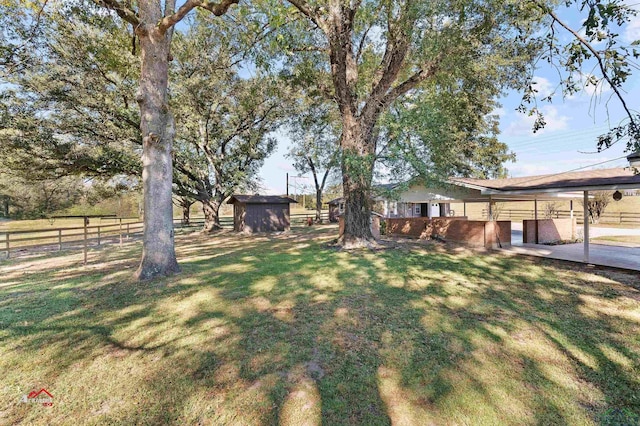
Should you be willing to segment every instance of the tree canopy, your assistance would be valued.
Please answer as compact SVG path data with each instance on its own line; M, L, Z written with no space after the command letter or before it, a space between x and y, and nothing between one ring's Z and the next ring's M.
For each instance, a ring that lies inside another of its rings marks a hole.
M284 120L290 102L287 89L277 76L259 75L241 77L236 62L237 55L247 55L247 48L234 51L233 47L237 37L232 29L210 24L200 19L183 35L177 34L175 43L176 51L172 67L172 75L176 83L172 90L172 102L177 124L176 135L175 165L179 175L175 181L178 193L202 202L205 215L205 230L210 231L220 227L218 212L221 203L236 191L257 188L257 173L265 158L273 151L276 142L272 134ZM203 52L215 52L214 57L203 58Z

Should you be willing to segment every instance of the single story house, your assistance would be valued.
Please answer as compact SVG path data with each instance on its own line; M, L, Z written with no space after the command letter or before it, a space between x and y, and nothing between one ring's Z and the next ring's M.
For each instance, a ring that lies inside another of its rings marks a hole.
M373 210L378 213L381 217L388 218L435 217L447 217L454 216L456 212L452 211L449 203L457 201L446 196L436 193L422 185L416 184L412 184L408 188L397 193L397 198L390 199L383 194L376 196L373 200L374 205ZM329 210L329 218L330 222L338 222L339 218L344 212L344 198L340 197L328 202ZM398 184L377 185L377 189L390 190L397 188Z
M271 232L281 232L290 230L290 203L298 203L289 197L257 195L232 195L226 204L233 204L234 216L234 231L246 233Z

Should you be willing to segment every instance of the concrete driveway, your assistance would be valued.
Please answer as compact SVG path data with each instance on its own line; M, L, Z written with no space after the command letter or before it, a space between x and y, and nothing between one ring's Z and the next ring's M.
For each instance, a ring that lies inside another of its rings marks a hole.
M607 227L589 226L590 235L590 239L593 238L605 236L640 236L640 228L609 228ZM512 244L517 245L522 245L522 221L512 221ZM583 227L579 224L577 227L578 232L582 232Z
M522 244L522 222L512 222L512 247L500 249L505 252L579 262L583 262L583 243L549 246L551 245ZM640 248L595 244L591 243L589 260L590 264L628 269L640 271ZM590 237L636 235L640 236L640 228L618 228L590 227Z
M612 267L634 270L640 272L640 248L599 245L590 245L590 249L589 264ZM526 255L578 262L583 263L583 243L571 244L551 246L543 245L527 244L500 249L503 252L514 254Z

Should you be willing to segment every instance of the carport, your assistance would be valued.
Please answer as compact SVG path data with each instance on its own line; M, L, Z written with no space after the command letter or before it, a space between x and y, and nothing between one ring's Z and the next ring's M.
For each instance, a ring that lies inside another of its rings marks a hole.
M400 192L398 198L405 204L413 205L418 211L418 206L422 207L434 203L452 203L463 204L463 215L449 215L437 217L417 211L413 215L413 206L409 215L395 214L386 216L387 230L391 235L406 236L414 238L439 238L443 240L467 245L502 248L511 244L511 221L500 220L493 214L496 202L511 201L528 201L536 203L540 201L553 201L567 197L575 198L577 194L554 193L542 194L505 194L495 191L490 194L486 193L489 189L485 184L491 180L473 179L451 179L445 182L431 183L430 187L415 182ZM488 204L490 212L488 220L469 220L467 214L467 204L480 203Z
M577 259L575 253L568 260L581 261L585 263L590 263L589 223L588 204L590 191L620 191L630 189L640 189L640 174L635 174L631 168L613 168L607 169L569 172L556 174L516 178L496 179L490 180L466 178L451 178L450 183L481 192L482 197L489 197L490 207L495 201L512 199L523 200L529 197L535 201L552 197L558 197L563 195L580 194L584 201L583 215L584 219L582 259ZM610 259L616 255L608 255L605 259ZM630 162L637 157L629 156ZM640 260L637 267L640 268Z

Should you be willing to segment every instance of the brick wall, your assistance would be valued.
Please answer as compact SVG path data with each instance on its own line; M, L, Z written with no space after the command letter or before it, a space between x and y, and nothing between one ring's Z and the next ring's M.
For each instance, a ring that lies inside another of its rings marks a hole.
M401 218L387 219L387 233L391 235L405 235L425 239L437 237L449 242L461 243L472 246L489 247L511 245L511 221L492 222L488 221L470 221L463 217L455 217L453 218L436 218L432 219L424 218Z
M425 230L426 225L430 222L429 218L423 217L418 217L414 218L386 218L387 228L387 234L394 234L420 237Z
M575 240L576 236L576 218L571 219L549 219L529 220L523 220L523 242L533 244L545 244ZM537 233L537 243L536 240L536 223L538 228Z

